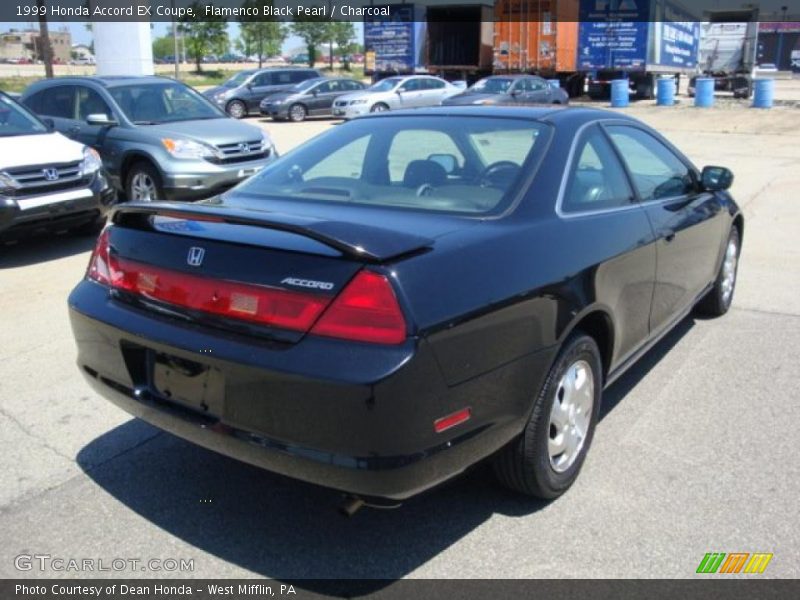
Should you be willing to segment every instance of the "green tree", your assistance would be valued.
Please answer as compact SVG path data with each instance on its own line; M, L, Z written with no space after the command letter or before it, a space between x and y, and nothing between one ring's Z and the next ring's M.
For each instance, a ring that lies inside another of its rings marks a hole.
M159 37L153 40L152 49L153 57L162 59L168 56L172 56L174 53L174 41L172 35L167 35L165 36Z
M287 28L275 20L263 20L259 17L244 16L241 20L241 35L242 43L248 50L253 49L258 55L259 68L262 67L263 56L271 56L279 54L283 43L288 34ZM245 0L242 4L242 8L256 9L257 14L264 15L264 7L273 5L272 0ZM249 56L250 51L244 53Z
M313 67L316 60L317 46L332 40L331 31L332 22L323 17L311 17L307 18L298 18L291 24L291 29L294 34L303 39L307 47L309 59L309 66Z
M221 54L227 51L229 43L227 31L227 23L225 17L205 16L205 5L198 0L194 1L191 6L195 15L203 15L203 21L197 21L187 16L182 18L178 26L179 31L183 34L186 51L195 61L197 71L202 72L202 60L203 56L213 53Z
M348 21L335 21L331 23L330 33L333 42L337 45L339 53L343 58L344 64L344 68L349 71L350 67L349 63L348 56L353 50L353 40L355 37L355 29L353 23ZM331 61L331 68L333 66Z

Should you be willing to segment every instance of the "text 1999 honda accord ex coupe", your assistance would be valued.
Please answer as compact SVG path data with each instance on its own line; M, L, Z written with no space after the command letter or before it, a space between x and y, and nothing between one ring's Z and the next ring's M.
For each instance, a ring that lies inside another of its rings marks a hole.
M634 119L600 110L505 107L442 107L370 116L333 128L283 157L225 195L192 205L147 203L119 206L99 239L86 275L68 299L81 369L96 391L137 417L201 445L273 471L368 498L402 500L443 481L490 456L503 483L520 492L546 498L560 496L576 479L590 445L605 388L695 306L712 315L725 314L732 300L744 221L728 191L733 175L721 166L699 170L663 137Z

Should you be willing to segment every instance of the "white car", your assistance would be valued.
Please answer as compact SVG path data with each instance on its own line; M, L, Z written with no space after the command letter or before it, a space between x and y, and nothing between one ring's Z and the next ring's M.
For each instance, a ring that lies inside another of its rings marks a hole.
M81 233L95 233L104 225L106 211L117 199L105 176L99 154L92 148L71 140L58 133L6 94L0 92L0 240L9 241L36 230L71 230Z
M423 75L395 76L384 79L362 91L342 96L336 99L333 105L333 116L348 119L371 112L378 112L405 108L426 107L440 105L443 100L461 92L460 88L438 77Z

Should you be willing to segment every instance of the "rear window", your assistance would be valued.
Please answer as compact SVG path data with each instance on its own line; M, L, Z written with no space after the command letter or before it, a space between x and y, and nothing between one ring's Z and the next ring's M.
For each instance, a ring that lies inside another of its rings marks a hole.
M332 202L468 214L483 214L499 211L507 205L517 188L521 178L545 146L550 128L539 122L505 118L468 117L399 116L380 118L380 126L372 119L358 119L330 130L284 156L238 188L241 192L268 197L291 197L297 201Z

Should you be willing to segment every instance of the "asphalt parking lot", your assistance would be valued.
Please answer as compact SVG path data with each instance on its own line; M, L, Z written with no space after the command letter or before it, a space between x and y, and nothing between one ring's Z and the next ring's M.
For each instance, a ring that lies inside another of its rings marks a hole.
M737 294L730 314L718 320L687 319L606 393L604 409L586 465L574 488L550 505L515 496L495 485L491 472L483 467L394 511L363 510L349 521L336 513L338 494L271 474L193 446L131 418L92 393L74 366L75 351L67 317L66 296L85 270L93 240L70 237L40 238L0 249L1 317L0 369L0 577L92 576L98 573L19 572L13 557L28 552L70 558L194 559L192 573L102 573L107 576L271 577L275 578L486 577L692 577L705 552L770 552L775 554L763 577L800 577L800 391L797 374L800 351L800 202L798 198L800 151L800 110L786 105L766 112L723 103L709 111L684 106L660 109L644 102L626 111L657 127L699 165L722 164L736 173L733 192L747 215ZM337 122L319 119L300 124L261 122L273 135L282 153Z

